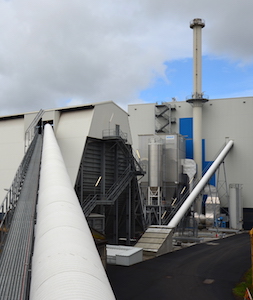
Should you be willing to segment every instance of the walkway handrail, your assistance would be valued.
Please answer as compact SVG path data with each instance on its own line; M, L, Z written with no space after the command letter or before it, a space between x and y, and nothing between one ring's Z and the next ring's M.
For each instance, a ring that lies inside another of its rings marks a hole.
M21 190L30 161L35 147L38 135L38 133L37 133L29 147L21 162L20 166L18 168L11 185L7 192L7 193L0 207L1 220L0 223L0 240L1 244L3 244L4 238L8 231L11 221Z
M13 214L13 209L7 213L7 219L10 219L9 214L13 215L10 228L8 228L8 233L4 242L4 246L1 252L0 261L0 283L0 299L6 299L6 297L10 300L21 300L28 299L27 296L29 291L30 273L30 260L33 242L33 234L35 214L35 210L37 199L38 186L42 143L42 138L40 134L36 140L36 144L28 167L26 173L25 179L22 183L22 188L15 208L15 212Z
M41 109L37 114L27 129L25 133L25 153L28 149L28 148L32 141L38 130L39 129L35 127L43 115L44 114L44 110Z

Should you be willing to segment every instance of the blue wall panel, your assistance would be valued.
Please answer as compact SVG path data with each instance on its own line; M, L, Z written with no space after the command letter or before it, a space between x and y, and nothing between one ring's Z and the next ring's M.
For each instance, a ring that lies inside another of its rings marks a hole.
M193 159L193 118L180 118L179 123L179 133L185 137L186 139L186 158ZM212 161L206 161L205 158L205 152L206 154L205 147L205 141L203 138L202 143L202 164L203 174L209 168L212 163ZM215 185L215 175L213 175L209 182L211 185Z
M185 137L186 139L186 158L193 159L193 119L191 118L180 118L179 123L179 133Z

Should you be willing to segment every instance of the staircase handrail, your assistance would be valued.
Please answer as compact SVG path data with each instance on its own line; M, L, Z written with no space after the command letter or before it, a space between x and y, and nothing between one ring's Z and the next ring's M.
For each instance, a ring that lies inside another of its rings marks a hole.
M97 194L93 195L95 194L89 194L85 199L81 205L83 211L85 216L87 217L95 207L97 204L98 195Z
M103 204L113 204L116 200L117 198L125 188L129 180L133 174L131 170L131 166L128 166L126 169L117 180L109 189L105 195L93 194L89 194L82 203L81 206L86 217L87 216L88 216L95 207L97 205L102 203ZM104 201L100 200L104 198Z
M121 130L111 129L104 129L102 133L103 138L114 137L116 137L122 140L122 144L124 145L124 150L125 148L132 159L132 160L137 171L139 171L143 176L145 173L141 164L136 158L133 153L126 144L127 138L127 133L122 132Z
M107 191L105 195L106 200L107 199L111 197L109 196L114 193L115 189L118 189L121 184L121 181L122 183L127 176L128 178L128 175L131 171L131 166L129 165L124 171L117 179L114 183Z
M131 159L131 163L132 163L135 170L139 172L144 176L146 172L144 170L141 164L137 159L133 153L132 150L132 148L127 147L126 143L122 143L121 145L123 145L125 150L128 152L129 156Z

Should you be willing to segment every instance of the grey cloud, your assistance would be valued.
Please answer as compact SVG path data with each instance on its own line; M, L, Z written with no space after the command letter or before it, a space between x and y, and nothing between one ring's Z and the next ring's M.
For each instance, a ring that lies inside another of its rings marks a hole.
M165 78L165 61L192 56L192 37L188 22L196 16L206 19L206 27L203 33L203 48L206 54L226 57L247 62L251 62L253 50L250 37L253 26L251 15L253 4L251 0L244 0L243 4L235 0L212 1L202 0L179 0L175 1L159 0L132 0L124 1L106 0L71 0L38 1L26 0L20 1L12 0L0 2L0 103L2 108L0 114L13 113L44 108L50 108L69 104L90 103L100 101L112 100L122 106L135 101L141 101L138 97L139 92L151 85L156 76Z

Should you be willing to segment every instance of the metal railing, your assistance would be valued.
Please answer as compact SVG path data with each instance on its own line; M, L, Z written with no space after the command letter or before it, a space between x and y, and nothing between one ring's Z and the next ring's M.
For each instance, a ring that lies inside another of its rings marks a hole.
M98 199L98 195L97 194L93 195L95 194L89 194L85 199L81 205L83 212L86 217L89 216L93 209L96 207Z
M112 138L119 137L123 139L123 140L127 140L127 133L122 132L121 130L113 129L106 129L102 131L102 134L103 138L107 138L111 137Z
M16 299L23 300L28 299L31 274L31 257L33 242L33 238L35 215L35 210L37 199L38 185L40 168L40 164L42 144L42 137L40 134L34 141L36 144L26 172L25 178L22 184L22 188L16 204L14 213L11 212L12 215L11 224L9 228L8 233L4 238L4 243L0 258L0 282L0 299L16 300Z
M130 179L133 175L133 174L131 170L131 166L128 166L125 170L120 176L117 180L110 188L106 193L105 199L106 197L107 201L115 202L115 201L120 194L121 194L127 185Z
M203 93L193 93L190 95L186 96L186 100L197 99L195 100L200 99L204 99L209 100L209 96Z
M12 183L0 207L0 214L1 218L0 225L0 237L1 249L9 229L11 222L19 197L25 177L31 158L35 147L38 135L38 131L32 141L15 175Z
M44 113L44 110L41 109L37 114L27 129L25 133L25 147L24 151L26 152L35 135L37 132L38 128L36 128L36 126L39 121Z
M135 172L137 176L138 175L144 176L146 172L144 170L144 164L141 163L140 159L135 156L138 156L134 154L132 150L132 147L127 147L129 146L125 143L120 143L119 145L123 151L127 153L128 159L129 157L131 164L132 162L132 168Z
M129 166L121 175L117 180L108 190L105 195L95 194L89 194L81 204L81 206L86 217L90 214L95 207L100 204L103 205L110 205L114 204L114 203L124 190L132 177L134 173L131 170L131 166Z
M127 146L125 142L127 139L127 134L118 129L107 129L103 131L103 138L115 138L120 139L119 145L124 153L126 153L129 160L129 164L125 170L111 187L106 191L105 195L97 194L90 194L81 202L81 206L86 217L88 216L97 205L112 205L117 199L121 194L127 186L130 180L136 175L144 175L145 173L141 164L138 160L134 155L131 148Z
M125 142L127 141L127 133L122 132L120 129L104 129L102 133L103 138L119 138L123 140L123 142L119 145L122 146L122 144L125 150L126 150L129 156L130 158L131 156L132 161L134 164L136 171L142 173L141 175L144 175L145 173L144 169L143 171L143 166L140 161L136 157L133 153L131 149L132 149L127 146Z

